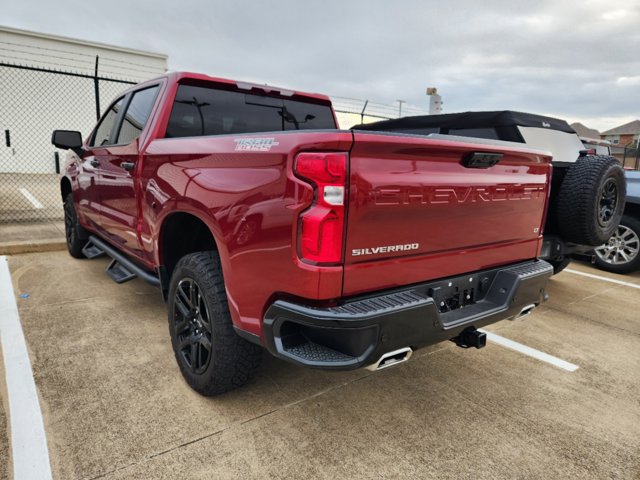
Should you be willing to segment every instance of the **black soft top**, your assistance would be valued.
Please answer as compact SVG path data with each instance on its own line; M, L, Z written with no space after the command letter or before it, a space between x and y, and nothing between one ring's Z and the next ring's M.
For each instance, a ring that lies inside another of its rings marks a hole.
M389 131L400 130L414 130L428 128L455 129L467 129L520 126L545 128L570 133L577 133L566 121L550 117L521 112L505 110L501 111L466 112L447 114L406 117L353 126L353 130Z

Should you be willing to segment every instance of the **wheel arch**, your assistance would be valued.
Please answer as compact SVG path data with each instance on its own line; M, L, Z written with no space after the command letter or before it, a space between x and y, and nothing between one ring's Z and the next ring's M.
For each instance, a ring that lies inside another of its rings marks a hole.
M71 181L68 177L64 176L63 176L60 181L60 191L63 203L68 195L68 194L72 193L72 186Z
M163 219L159 232L157 243L159 264L164 271L161 274L163 291L167 288L172 273L178 261L187 254L205 251L215 251L221 258L220 241L214 233L215 229L208 222L193 212L181 211L173 211Z

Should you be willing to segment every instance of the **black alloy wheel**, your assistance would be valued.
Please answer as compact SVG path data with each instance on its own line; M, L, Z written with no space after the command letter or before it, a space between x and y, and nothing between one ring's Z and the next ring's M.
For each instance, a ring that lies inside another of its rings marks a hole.
M211 318L206 303L199 287L195 280L189 277L181 279L175 292L174 307L174 313L175 330L178 340L177 347L181 360L188 369L195 374L202 374L207 368L211 359L212 341L212 335Z
M75 218L73 216L73 211L69 208L64 208L64 216L66 239L68 249L72 245L76 232Z
M64 200L63 208L64 212L65 237L68 251L71 256L78 259L86 257L82 252L83 248L87 244L88 232L79 224L73 200L73 196L70 192Z
M606 228L609 224L615 213L619 195L616 180L609 177L602 187L599 205L599 214L598 219L601 226Z
M178 366L186 382L195 390L203 395L210 396L220 394L242 386L253 376L259 366L262 355L262 347L241 337L236 333L228 306L227 295L219 257L216 251L188 253L178 261L172 272L168 294L168 320L172 346Z

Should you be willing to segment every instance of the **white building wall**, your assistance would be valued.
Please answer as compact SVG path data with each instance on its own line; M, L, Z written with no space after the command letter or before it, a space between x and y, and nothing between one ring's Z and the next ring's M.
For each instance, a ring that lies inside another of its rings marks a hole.
M35 67L61 70L90 75L94 75L96 54L99 58L99 72L101 76L138 81L142 81L163 74L167 68L167 55L98 43L4 27L0 27L0 62L26 65Z
M96 123L96 113L94 83L92 79L0 66L0 173L55 173L54 155L55 149L50 143L51 133L55 128L78 130L86 136ZM98 76L140 82L163 74L167 67L167 55L153 53L8 28L0 26L0 63L94 76L96 55L99 63ZM129 84L100 81L101 113L119 92L129 87ZM11 147L6 147L5 130L10 132Z

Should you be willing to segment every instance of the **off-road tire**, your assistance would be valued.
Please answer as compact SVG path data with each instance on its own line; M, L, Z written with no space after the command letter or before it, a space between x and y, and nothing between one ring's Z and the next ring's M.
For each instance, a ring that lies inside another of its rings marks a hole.
M65 198L63 207L64 211L65 234L67 247L69 253L72 257L80 259L85 258L85 256L82 252L82 250L87 243L88 236L88 232L79 224L73 201L72 193L69 193Z
M228 306L220 260L215 252L200 252L187 255L180 259L172 274L169 288L168 309L169 330L177 363L184 378L191 387L202 395L211 396L227 392L242 386L250 380L260 365L263 349L237 335L233 328ZM187 302L184 297L177 298L179 288L185 289L186 282L193 282L200 294L197 300ZM185 329L186 316L181 313L191 304L189 317L191 324ZM204 341L209 341L210 350L206 355L207 362L199 362L205 357ZM194 351L184 342L196 343L201 350Z
M626 185L623 168L615 158L602 156L585 156L580 158L569 169L562 182L557 200L557 218L559 230L564 241L583 245L598 246L607 240L613 235L622 216L626 194Z
M595 261L594 262L597 267L603 270L615 273L624 274L640 270L640 252L638 251L640 235L640 220L625 214L620 222L620 227L624 227L631 238L626 238L626 246L632 250L630 251L636 250L635 256L628 261L623 263L612 263L608 262L602 258L596 253L594 257ZM617 231L615 235L619 235ZM633 244L629 244L630 240Z

